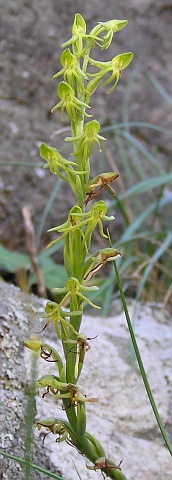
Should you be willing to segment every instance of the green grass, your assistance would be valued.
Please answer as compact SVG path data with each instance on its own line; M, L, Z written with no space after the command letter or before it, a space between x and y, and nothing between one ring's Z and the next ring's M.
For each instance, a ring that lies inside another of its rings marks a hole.
M62 477L55 474L39 466L29 462L28 461L16 456L7 453L3 451L0 451L0 455L4 457L4 458L8 458L25 466L40 472L44 474L48 477L53 478L56 480L64 480ZM30 479L32 478L31 476Z
M117 166L108 150L104 152L104 161L106 161L106 167L108 171L107 160L111 169L120 172L121 181L116 189L117 193L113 200L109 199L108 212L116 212L116 217L120 214L123 226L121 234L112 247L121 247L122 258L119 264L120 276L124 283L128 284L136 299L164 301L165 306L170 299L170 293L172 289L172 233L171 214L172 192L172 160L169 160L168 165L164 166L161 153L155 145L151 145L139 138L140 129L153 130L164 136L164 142L171 136L171 131L158 125L153 125L147 122L129 122L127 110L131 93L131 84L123 107L124 113L124 123L110 125L101 130L102 134L108 136L114 150L115 146L117 160ZM153 75L149 73L148 78L156 90L171 108L172 104L172 99ZM107 288L106 295L110 297L111 283L107 281ZM103 310L107 315L107 307L104 299ZM104 285L100 289L99 294L104 293ZM113 271L110 278L112 283Z
M127 309L123 290L132 291L137 303L139 299L164 301L164 305L169 302L172 285L172 230L171 219L172 183L171 162L166 168L162 163L160 152L139 138L139 129L150 129L168 138L172 133L158 125L153 125L147 122L128 122L127 107L129 103L130 91L126 97L124 122L113 124L101 129L101 133L109 137L109 141L113 151L115 146L118 160L116 165L109 151L104 150L101 158L102 168L106 163L106 170L120 170L120 182L116 188L117 192L115 197L109 197L108 209L109 213L116 212L116 217L120 216L122 225L120 235L118 234L113 246L121 249L121 257L118 261L118 269L111 268L107 276L103 275L95 279L100 287L99 291L91 294L90 299L100 303L103 315L107 315L114 293L120 290L123 306L135 351L140 367L143 380L155 415L166 444L171 453L171 449L152 397L143 365L139 355L132 326ZM44 249L40 252L39 246L41 237L44 230L45 221L50 212L62 181L58 181L46 202L45 207L36 232L36 249L40 266L44 274L45 285L50 292L55 285L60 287L65 282L65 274L63 266L56 264L53 259L53 255L62 247L61 241L48 250ZM21 270L27 272L29 288L36 282L29 256L14 252L10 252L0 244L0 269L15 273ZM42 472L45 476L60 480L61 477L33 464L31 457L32 431L32 420L28 419L26 434L26 455L24 460L1 451L0 454L24 465L26 479L30 478L32 469ZM148 79L170 108L172 104L172 99L153 75L149 73ZM28 410L32 416L33 396L28 401ZM75 465L77 477L81 477Z
M121 225L120 234L116 232L113 246L121 249L122 256L119 265L119 271L127 290L132 292L136 299L155 300L169 302L172 282L172 251L171 247L172 241L171 211L172 195L172 175L171 170L172 160L166 168L162 161L161 154L156 146L151 147L139 137L139 128L153 131L167 139L172 134L169 130L159 125L154 125L147 122L129 122L129 105L132 88L132 82L126 91L123 107L124 117L124 122L107 126L101 129L101 133L109 139L110 150L104 149L100 161L101 169L120 171L120 181L115 185L116 197L109 197L108 211L116 214L116 218L120 218ZM65 279L64 267L55 263L53 259L53 254L63 247L61 242L48 250L44 249L40 252L40 242L46 220L53 206L54 201L63 181L58 180L54 188L46 202L44 210L37 228L35 245L40 266L43 271L46 288L51 292L55 283L59 286ZM36 280L29 257L18 252L10 252L0 245L0 269L15 273L23 269L27 273L28 279L28 288L32 287ZM100 287L99 292L92 294L92 298L96 296L102 307L102 312L106 316L113 295L116 288L116 282L113 269L107 275L103 274L94 279ZM147 78L170 108L172 104L172 99L152 74L148 74ZM117 166L110 152L116 148ZM61 279L58 285L57 278ZM114 231L116 230L114 222Z

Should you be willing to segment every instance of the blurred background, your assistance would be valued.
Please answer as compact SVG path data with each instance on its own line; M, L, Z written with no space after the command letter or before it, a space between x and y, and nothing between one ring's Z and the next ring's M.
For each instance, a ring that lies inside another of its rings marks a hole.
M51 109L57 102L56 89L58 83L51 80L52 76L61 68L59 60L62 43L71 37L71 27L75 13L79 12L85 19L88 31L99 21L114 19L128 19L128 26L116 34L108 51L92 50L92 58L106 61L120 53L132 51L135 57L130 66L125 70L115 90L108 96L106 88L99 88L92 100L92 113L101 125L101 134L107 138L99 157L96 148L91 157L92 176L105 171L117 171L121 175L115 182L116 197L111 197L107 191L105 195L108 205L108 214L115 214L116 220L110 228L113 245L120 247L122 255L118 265L126 294L132 297L161 302L170 309L172 305L172 231L171 212L172 190L172 137L171 133L172 113L172 96L171 89L172 67L171 56L172 34L172 4L170 0L133 0L129 1L114 0L74 0L9 0L1 5L1 82L0 115L1 137L0 179L0 266L2 278L18 284L23 290L31 289L39 293L38 280L28 252L27 233L22 208L29 204L32 217L32 226L38 265L43 273L45 292L51 299L53 286L62 286L65 276L63 268L62 244L46 251L47 244L57 236L53 233L46 233L48 229L64 222L74 200L72 195L61 182L47 170L43 170L39 150L40 143L44 141L60 150L65 157L70 153L68 145L64 145L64 137L70 134L67 123L62 123L60 112L51 113ZM105 269L96 281L100 286L98 302L103 305L103 314L107 313L111 298L117 295L113 268ZM95 249L105 248L108 244L94 232Z

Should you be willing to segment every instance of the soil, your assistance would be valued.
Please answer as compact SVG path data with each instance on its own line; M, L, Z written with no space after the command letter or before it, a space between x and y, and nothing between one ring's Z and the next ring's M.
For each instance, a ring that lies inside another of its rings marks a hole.
M23 220L21 210L23 205L30 204L32 211L34 225L37 230L43 210L56 183L56 178L40 167L39 145L42 140L60 149L64 135L56 135L56 131L67 126L62 124L59 111L52 115L49 110L57 103L56 92L56 84L51 81L52 76L59 70L60 45L71 36L71 25L74 15L77 11L83 15L88 25L88 30L101 20L105 21L113 18L128 19L128 27L116 35L110 49L101 53L102 59L111 59L115 54L127 51L133 51L134 59L130 67L125 71L116 90L110 95L99 89L99 96L95 95L92 106L92 113L98 118L102 118L105 125L111 123L127 121L142 121L160 125L169 129L171 124L172 114L170 108L152 85L147 77L148 72L154 74L169 95L171 88L172 66L171 58L172 24L172 0L131 0L130 2L118 0L86 0L88 2L67 0L1 0L1 110L0 123L2 135L1 140L0 193L1 243L11 250L26 251ZM140 138L150 151L159 148L160 158L167 166L170 160L172 141L163 134L152 130L140 128L135 131L136 138ZM47 229L58 224L59 220L64 221L69 208L74 203L71 196L61 185L58 200L59 204L55 201L46 221L41 241L42 248L50 241L50 236L46 233ZM108 141L119 170L120 168L118 156ZM128 102L128 108L124 110L124 100ZM18 162L19 166L13 165L13 162ZM30 162L37 166L29 166ZM22 164L28 163L27 167Z

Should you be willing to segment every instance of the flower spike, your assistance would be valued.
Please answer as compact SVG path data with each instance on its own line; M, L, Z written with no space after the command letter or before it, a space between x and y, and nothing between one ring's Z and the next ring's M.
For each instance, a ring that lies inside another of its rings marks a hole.
M70 136L64 140L73 143L69 153L73 158L69 157L65 158L57 149L42 142L39 152L45 161L44 168L49 168L52 174L56 175L63 181L67 182L75 196L74 206L69 210L66 221L48 231L57 232L48 247L52 246L64 239L63 254L66 279L60 288L53 288L55 295L52 301L47 302L43 316L45 322L41 332L34 332L41 334L51 322L53 322L57 338L57 349L59 345L59 338L63 351L63 359L56 349L36 338L24 341L23 345L32 350L35 358L39 357L57 370L57 375L51 374L44 375L36 381L35 386L44 389L43 398L49 392L54 396L54 400L62 399L62 410L66 411L67 421L62 418L50 418L37 420L36 424L39 430L43 427L46 431L43 441L48 433L56 434L56 441L60 443L64 440L71 446L76 448L80 454L88 458L92 465L86 465L91 470L100 471L104 480L106 476L118 480L126 480L120 468L121 462L116 464L107 457L103 448L97 439L87 431L86 402L98 402L96 398L82 394L77 384L81 373L86 353L90 350L89 340L97 337L89 337L83 332L81 326L85 303L94 308L101 309L90 300L92 292L98 291L99 287L91 284L93 277L100 272L107 262L113 261L116 266L116 259L120 257L120 251L112 247L109 231L104 232L104 221L114 220L114 215L108 216L106 203L102 200L94 201L88 209L87 204L101 195L102 191L107 188L114 196L115 192L111 185L118 178L119 174L115 172L106 172L98 175L90 180L90 157L95 146L101 152L102 142L106 140L100 133L100 123L94 119L89 120L85 117L93 117L86 112L90 107L90 97L99 85L108 86L107 94L112 91L117 84L123 70L128 66L132 59L132 53L128 52L117 55L110 61L97 61L91 58L91 49L97 45L102 51L110 46L114 33L124 28L128 24L127 20L111 20L104 22L99 22L88 34L85 19L77 12L73 21L71 38L63 44L64 49L60 57L60 70L53 76L53 80L58 80L57 92L58 100L52 111L61 110L62 121L69 120L70 128ZM110 248L104 248L90 255L90 246L93 233L98 226L100 236L104 239L109 239ZM63 199L65 203L69 191L63 183ZM66 128L59 128L58 133L64 132ZM58 280L54 287L58 286Z

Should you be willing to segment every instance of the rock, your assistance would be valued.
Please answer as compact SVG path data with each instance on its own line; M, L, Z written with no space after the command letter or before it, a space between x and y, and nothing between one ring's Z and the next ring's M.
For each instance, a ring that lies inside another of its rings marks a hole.
M28 380L30 377L30 371L27 379L26 375L25 352L22 343L23 339L28 337L33 330L36 330L38 325L38 318L41 314L43 307L40 300L33 296L26 295L17 288L0 280L1 311L0 315L1 319L0 333L1 341L1 349L0 356L1 366L0 383L1 387L0 392L0 449L6 453L14 455L24 459L26 439L26 434L28 439L28 433L26 429L26 416L29 414L28 409ZM23 480L23 478L32 478L32 480L43 480L44 474L32 469L32 477L24 477L24 469L22 465L8 458L0 456L0 480ZM46 450L42 456L42 441L34 437L33 450L33 463L43 468L50 469L50 460ZM51 471L57 473L61 471L51 465Z
M131 346L125 318L118 299L113 303L111 316L107 318L84 316L82 330L90 337L99 336L90 342L91 348L87 353L79 384L82 393L99 399L98 403L88 404L87 411L87 430L98 438L104 447L108 456L113 458L117 464L123 459L122 468L128 480L171 480L171 458L160 434L142 382L137 364L132 364ZM27 405L26 380L29 376L30 352L21 348L22 340L27 338L29 334L41 329L38 320L43 309L44 301L21 293L19 289L1 282L0 287L2 299L1 314L3 321L2 360L3 370L2 383L3 405L1 402L1 426L4 451L20 456L24 450L25 416ZM140 303L135 320L135 330L139 347L155 400L168 435L172 438L171 418L172 412L172 378L171 368L172 346L172 326L170 316L163 308L161 304L149 303ZM76 480L77 474L72 463L74 462L83 480L92 479L94 474L85 468L86 460L64 442L57 445L54 435L50 434L46 437L44 447L42 443L42 433L35 431L34 440L34 463L44 466L49 462L51 471L60 471L65 480ZM66 415L61 408L61 403L51 393L42 398L42 390L36 400L37 418L43 418ZM1 479L12 478L17 472L19 480L23 478L21 466L3 458L0 469ZM54 365L40 360L38 376L57 371ZM40 336L57 349L57 344L52 329L48 327ZM134 302L129 299L129 310L132 318ZM43 479L40 473L34 472L34 479ZM96 479L102 479L101 473L97 472ZM9 476L5 476L7 467Z

